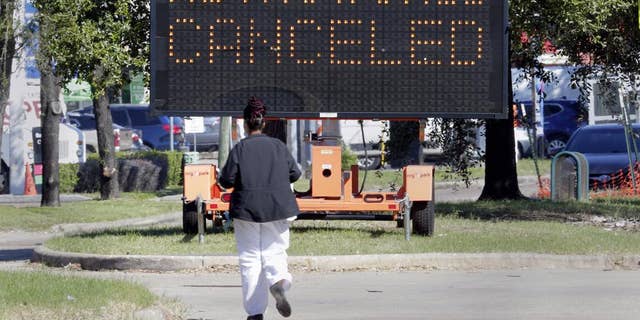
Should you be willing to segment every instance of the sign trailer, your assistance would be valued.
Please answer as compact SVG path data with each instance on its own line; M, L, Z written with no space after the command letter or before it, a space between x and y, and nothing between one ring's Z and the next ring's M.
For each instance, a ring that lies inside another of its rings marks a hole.
M156 111L171 115L207 116L241 116L242 107L250 96L261 97L269 107L269 117L296 119L338 118L343 119L423 119L429 117L483 118L506 118L508 109L507 0L317 0L154 0L152 4L151 105ZM403 168L403 184L398 192L362 192L358 187L358 167L342 172L340 148L316 142L312 147L312 175L310 191L296 193L302 219L361 219L392 220L403 222L407 239L411 232L432 236L434 229L433 165L409 166ZM204 216L222 227L232 191L221 189L216 182L216 167L211 164L188 164L184 170L184 189L183 226L186 233L204 233Z

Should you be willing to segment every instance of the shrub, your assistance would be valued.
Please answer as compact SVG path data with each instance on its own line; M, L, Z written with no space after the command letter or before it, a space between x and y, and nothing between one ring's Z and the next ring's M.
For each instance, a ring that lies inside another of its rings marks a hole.
M343 143L342 144L342 151L341 162L342 170L350 170L352 165L357 164L357 155L351 151L352 150Z
M120 190L126 192L138 191L147 192L152 192L164 188L161 182L161 174L162 168L148 160L138 159L119 159L118 164L119 176L118 174Z
M177 152L144 151L146 152L126 153L118 153L118 178L121 191L129 192L132 191L144 191L149 192L163 189L169 185L179 185L182 181L181 167L182 153ZM76 183L70 188L75 192L95 192L99 191L100 175L99 158L91 157L83 164L78 166Z
M100 171L99 160L93 159L88 159L85 163L81 164L77 173L78 179L77 183L74 187L74 192L83 192L90 193L99 191L100 179Z
M60 164L59 167L60 189L60 193L70 193L74 191L74 187L76 186L79 180L78 173L80 164Z

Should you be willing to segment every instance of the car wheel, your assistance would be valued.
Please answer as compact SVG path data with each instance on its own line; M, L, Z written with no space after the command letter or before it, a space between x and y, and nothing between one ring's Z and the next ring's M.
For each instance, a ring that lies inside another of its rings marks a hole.
M553 138L555 139L550 140L547 146L546 152L548 156L552 157L553 156L564 149L566 147L566 143L563 139L557 138Z
M374 170L379 168L381 163L380 157L376 156L372 156L370 157L359 157L357 161L358 163L359 168L365 170Z

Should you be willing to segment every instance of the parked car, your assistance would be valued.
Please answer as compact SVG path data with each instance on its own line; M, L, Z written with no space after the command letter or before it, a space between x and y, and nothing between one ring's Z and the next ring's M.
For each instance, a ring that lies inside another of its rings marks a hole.
M543 109L545 149L546 156L552 156L564 149L568 140L577 129L588 124L588 110L581 102L574 100L545 100ZM532 152L526 130L524 130L524 134L517 135L516 138L521 156L530 156ZM524 104L526 113L525 119L520 115L517 117L522 121L529 121L532 110L532 105L531 101L522 101L517 104ZM528 127L531 128L533 124L529 123Z
M169 117L161 115L153 115L148 105L137 105L115 104L110 106L113 122L121 126L139 130L142 134L144 144L150 148L161 150L170 150L170 121ZM186 143L183 131L183 122L181 118L175 117L173 125L174 149L178 150L186 148ZM82 114L93 114L92 108L85 108L75 111Z
M185 133L185 138L190 146L190 151L196 150L200 152L205 151L213 152L218 150L219 140L219 136L220 124L219 117L203 117L204 127L204 132L200 133Z
M361 169L374 170L381 166L381 141L386 143L389 139L389 133L387 129L390 125L386 120L382 121L375 121L367 120L363 121L364 141L367 149L367 157L365 157L362 132L359 122L356 120L340 120L340 127L342 140L358 158L358 164ZM425 123L424 134L425 139L422 143L422 156L424 161L432 163L441 161L443 158L443 149L436 142L429 139L429 133L434 130L438 130L434 121L430 120ZM479 156L485 152L484 126L480 125L468 137L470 143L474 143ZM419 152L416 147L415 154Z
M79 129L84 133L87 152L92 153L98 152L98 143L95 118L93 114L86 114L75 112L69 112L66 116L66 122L71 125ZM136 151L149 149L143 143L140 132L131 128L127 128L114 123L112 125L114 132L114 144L116 151Z
M515 126L514 129L514 136L516 144L516 159L520 159L526 156L531 156L531 144L529 136L528 137L529 132L522 126Z
M627 146L625 138L624 127L619 124L601 124L597 125L590 125L582 127L576 130L567 144L565 151L570 151L583 153L589 165L589 175L590 185L597 183L601 186L608 184L612 184L612 175L618 173L622 170L624 173L628 172L629 164L629 155L627 152ZM640 147L640 124L633 124L633 129L636 148ZM636 162L636 156L634 151L633 144L630 144L632 161Z

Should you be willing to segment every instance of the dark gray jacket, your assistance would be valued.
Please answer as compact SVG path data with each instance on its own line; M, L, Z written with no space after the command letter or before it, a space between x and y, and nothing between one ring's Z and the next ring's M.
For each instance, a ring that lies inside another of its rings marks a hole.
M250 136L242 140L231 150L227 162L221 172L218 182L225 188L234 187L231 198L230 211L231 216L236 219L261 223L285 219L299 214L299 209L293 192L290 187L290 183L294 182L300 177L301 173L295 161L282 141L262 134Z

